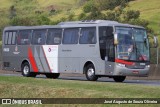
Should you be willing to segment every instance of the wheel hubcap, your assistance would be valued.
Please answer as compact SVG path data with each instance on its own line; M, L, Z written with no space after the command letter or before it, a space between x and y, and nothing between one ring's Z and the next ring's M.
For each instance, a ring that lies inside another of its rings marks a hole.
M94 74L94 69L93 68L89 68L88 70L88 74L87 72L88 76L93 76Z
M26 64L26 66L24 66L23 72L25 73L23 74L28 74L29 72L29 68Z

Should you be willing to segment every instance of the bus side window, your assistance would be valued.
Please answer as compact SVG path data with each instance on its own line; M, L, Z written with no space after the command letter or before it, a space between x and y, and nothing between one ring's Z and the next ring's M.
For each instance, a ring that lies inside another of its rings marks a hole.
M12 32L9 32L9 33L8 37L9 35L8 40L8 45L11 45L12 39Z
M26 45L30 44L31 32L31 30L22 30L21 32L20 30L17 38L17 44L20 45Z
M46 30L34 30L32 40L32 44L37 45L44 45L45 43Z
M62 33L62 29L49 29L48 32L46 43L48 45L54 45L61 44Z
M95 44L96 42L96 28L94 27L90 28L83 28L81 29L81 33L79 41L80 44Z
M5 42L4 40L5 45L15 45L16 43L16 36L17 32L15 31L9 31L5 32Z
M13 32L12 35L12 43L10 44L15 45L16 43L16 38L17 32Z
M62 43L65 44L77 44L78 42L78 38L79 36L78 31L79 33L79 28L69 28L71 29L66 29L64 30L63 39Z
M9 32L5 32L5 38L4 36L5 40L4 38L5 42L5 45L9 44L8 43Z

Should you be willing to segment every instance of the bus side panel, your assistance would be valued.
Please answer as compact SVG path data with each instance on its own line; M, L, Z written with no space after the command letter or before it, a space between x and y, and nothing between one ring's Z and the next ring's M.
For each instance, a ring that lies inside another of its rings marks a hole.
M86 58L82 57L84 58L80 58L80 63L81 69L79 70L83 71L83 66L84 68L85 63L89 61L93 63L95 68L95 74L98 75L104 75L105 73L105 64L103 60L102 60L98 57L84 57Z
M19 54L20 53L15 51L16 46L10 45L5 45L5 47L4 45L2 49L3 63L2 61L3 65L3 69L6 70L17 71L18 70L18 66L17 66L19 62L19 59L16 59Z
M44 54L44 58L45 58L47 62L45 63L48 65L49 69L50 72L53 73L58 73L59 72L58 67L58 45L43 45L42 48Z
M80 59L81 50L79 49L79 45L75 44L71 45L67 44L68 45L59 45L59 59L58 63L59 67L59 71L62 73L80 73L80 62L79 57Z
M115 62L107 61L105 61L105 75L112 76L114 74L115 66Z
M79 47L79 49L82 49L80 53L80 70L83 74L83 69L85 64L88 62L92 62L94 64L95 70L96 71L95 74L98 75L104 75L105 73L105 63L100 57L99 47L98 43L96 44L81 44Z
M59 52L59 68L60 72L65 73L79 73L83 74L83 68L86 62L90 61L91 62L94 64L96 70L96 74L99 75L104 75L105 73L105 61L101 60L99 53L99 49L97 44L81 44L79 45L60 45Z
M30 63L32 73L33 72L48 73L50 73L51 72L47 56L46 57L47 53L46 55L46 50L44 50L45 48L44 49L42 45L34 45L32 46L28 46L27 51L28 49L27 55L28 55L27 57Z
M45 72L45 70L49 72L49 69L47 69L46 64L46 60L42 60L44 59L44 55L42 50L41 47L41 46L24 45L17 45L17 47L20 53L19 52L19 56L17 56L18 62L18 66L21 70L21 63L22 65L23 61L27 61L30 65L30 71L33 72L41 72L41 73Z
M71 57L59 57L59 67L60 71L59 69L60 73L80 73L79 66L80 65L79 62L79 58Z

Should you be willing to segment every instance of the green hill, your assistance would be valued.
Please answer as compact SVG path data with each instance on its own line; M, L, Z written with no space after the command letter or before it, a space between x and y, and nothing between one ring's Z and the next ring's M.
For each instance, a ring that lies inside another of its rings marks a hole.
M139 10L141 14L140 17L143 19L145 19L149 21L150 23L149 27L151 27L154 31L160 35L160 0L136 0L129 3L129 9L138 10Z
M31 15L35 14L36 11L41 12L46 15L46 16L52 20L59 20L62 18L66 17L70 14L75 14L73 15L78 16L82 11L82 7L78 6L78 2L79 0L39 0L0 0L0 5L1 3L0 10L0 21L3 23L0 23L0 27L1 29L9 24L9 10L12 5L14 5L16 9L17 13L18 16L22 16ZM159 36L160 34L159 30L160 28L160 20L159 22L160 16L160 0L134 0L129 3L129 7L126 8L128 9L139 10L141 14L140 16L141 18L149 21L150 22L149 27L153 29ZM51 14L51 16L49 13L51 9L55 9L57 11L55 14Z

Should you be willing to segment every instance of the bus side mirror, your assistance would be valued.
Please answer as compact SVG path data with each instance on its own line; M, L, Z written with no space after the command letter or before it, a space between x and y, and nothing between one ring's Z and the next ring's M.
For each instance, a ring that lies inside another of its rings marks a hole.
M114 45L117 45L118 43L118 35L116 34L114 34Z

